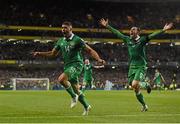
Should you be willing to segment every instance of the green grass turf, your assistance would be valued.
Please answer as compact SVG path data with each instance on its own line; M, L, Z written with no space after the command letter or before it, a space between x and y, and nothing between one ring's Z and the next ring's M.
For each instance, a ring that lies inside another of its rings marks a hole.
M144 113L140 112L141 106L137 101L133 92L134 91L86 91L85 94L92 106L92 110L89 114L89 116L81 116L83 109L80 103L73 109L69 109L70 103L70 96L64 91L0 91L0 122L3 123L29 123L69 123L67 122L74 123L104 123L102 122L111 123L116 122L118 123L123 122L131 123L129 122L142 123L164 123L162 122L171 123L180 123L180 91L153 91L150 95L145 92L143 92L146 101L149 107L149 111Z

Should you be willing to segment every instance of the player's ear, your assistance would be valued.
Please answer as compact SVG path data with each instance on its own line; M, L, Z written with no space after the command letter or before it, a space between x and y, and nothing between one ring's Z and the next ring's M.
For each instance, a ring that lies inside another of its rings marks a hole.
M138 34L139 35L142 33L140 28L139 27L137 28Z
M69 26L70 30L71 32L72 30L72 26Z

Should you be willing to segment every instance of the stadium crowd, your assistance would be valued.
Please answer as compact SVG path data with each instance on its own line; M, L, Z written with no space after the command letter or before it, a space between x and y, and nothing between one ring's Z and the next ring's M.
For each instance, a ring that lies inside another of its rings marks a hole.
M58 89L62 87L58 83L57 78L62 71L62 64L60 64L62 58L59 56L55 58L44 58L40 57L35 59L30 53L33 51L44 51L51 50L54 44L53 42L45 43L36 42L30 41L12 41L8 42L6 41L2 41L0 47L0 60L16 60L20 66L23 62L28 63L34 63L38 62L42 65L45 62L49 63L54 62L60 66L56 69L48 68L44 69L39 67L39 70L35 69L24 68L19 66L15 69L6 68L0 71L1 79L1 84L5 85L9 84L11 78L46 78L46 77L50 79L52 89ZM98 70L99 69L94 69L94 76L97 88L104 89L106 80L108 80L116 84L112 87L115 89L120 89L126 85L127 81L127 70L128 57L127 50L126 46L122 43L97 43L93 44L88 44L92 47L107 61L107 68ZM155 67L159 67L162 74L165 78L167 85L170 85L172 81L172 77L175 72L177 75L177 82L180 82L179 68L177 63L180 62L180 47L171 43L165 43L161 44L147 44L147 52L149 65L148 76L151 79L153 79ZM84 54L85 58L89 58L90 57ZM92 61L92 63L97 64Z
M180 10L179 5L175 2L169 3L165 2L159 3L113 3L87 1L80 0L75 2L72 0L65 0L57 1L41 0L35 1L37 0L27 1L20 0L16 1L10 1L4 0L3 4L0 5L1 9L0 14L1 15L0 24L7 25L15 25L44 26L48 26L53 27L60 26L64 20L68 20L72 22L75 27L81 27L90 28L99 27L97 19L98 21L102 17L106 17L110 19L112 24L116 27L126 29L133 25L137 25L142 28L149 29L154 29L161 28L167 21L171 21L173 20L176 24L175 28L179 28L180 16Z
M47 51L52 49L54 44L53 42L46 43L42 43L30 41L18 41L12 42L14 41L8 42L4 41L4 43L2 42L0 42L0 59L3 60L22 60L33 61L39 60L43 61L48 60L54 60L59 61L61 60L61 56L59 56L56 58L34 58L31 54L31 52L36 51ZM148 61L153 63L160 62L179 62L180 60L180 46L178 45L174 45L174 43L167 43L159 44L161 43L157 44L148 44L147 47L147 51ZM127 47L122 43L97 43L93 44L88 44L97 51L107 62L127 62L128 58Z

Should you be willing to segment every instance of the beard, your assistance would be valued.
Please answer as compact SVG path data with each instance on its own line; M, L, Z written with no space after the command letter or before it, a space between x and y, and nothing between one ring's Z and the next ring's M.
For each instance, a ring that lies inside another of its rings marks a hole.
M66 32L62 32L63 36L66 36L67 33Z
M62 32L63 36L66 37L70 34L67 32Z
M137 37L137 35L132 34L130 36L132 39L136 39Z

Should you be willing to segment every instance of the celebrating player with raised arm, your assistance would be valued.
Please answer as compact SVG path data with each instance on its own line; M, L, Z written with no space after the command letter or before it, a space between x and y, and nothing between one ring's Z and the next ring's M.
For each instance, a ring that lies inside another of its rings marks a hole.
M52 50L47 52L33 52L33 55L36 56L43 56L48 57L55 56L59 53L61 53L63 57L64 63L64 72L59 76L58 81L63 85L66 90L70 95L72 98L71 106L69 107L73 108L76 105L78 100L84 106L84 110L83 115L88 115L88 113L91 108L91 107L87 101L86 100L83 94L79 89L79 84L78 79L83 69L83 58L81 52L84 50L89 54L96 60L100 63L105 65L105 61L99 57L99 56L96 51L86 44L84 42L81 38L76 35L72 33L72 26L71 22L64 22L62 25L62 32L64 37L60 38Z
M142 105L142 109L141 111L143 112L148 110L148 107L145 102L142 94L140 91L140 87L139 83L144 79L147 68L147 61L146 59L145 46L147 42L156 36L161 34L170 29L174 26L173 25L172 23L166 24L162 30L158 31L148 35L149 36L140 36L140 28L136 27L132 27L129 32L130 36L125 35L120 32L112 27L108 24L108 19L106 19L106 20L102 18L100 21L100 23L101 25L109 30L119 38L123 40L123 42L127 45L128 49L129 59L129 66L128 79L128 83L131 85L135 92L136 96L136 97L138 100ZM150 88L147 90L151 90Z

